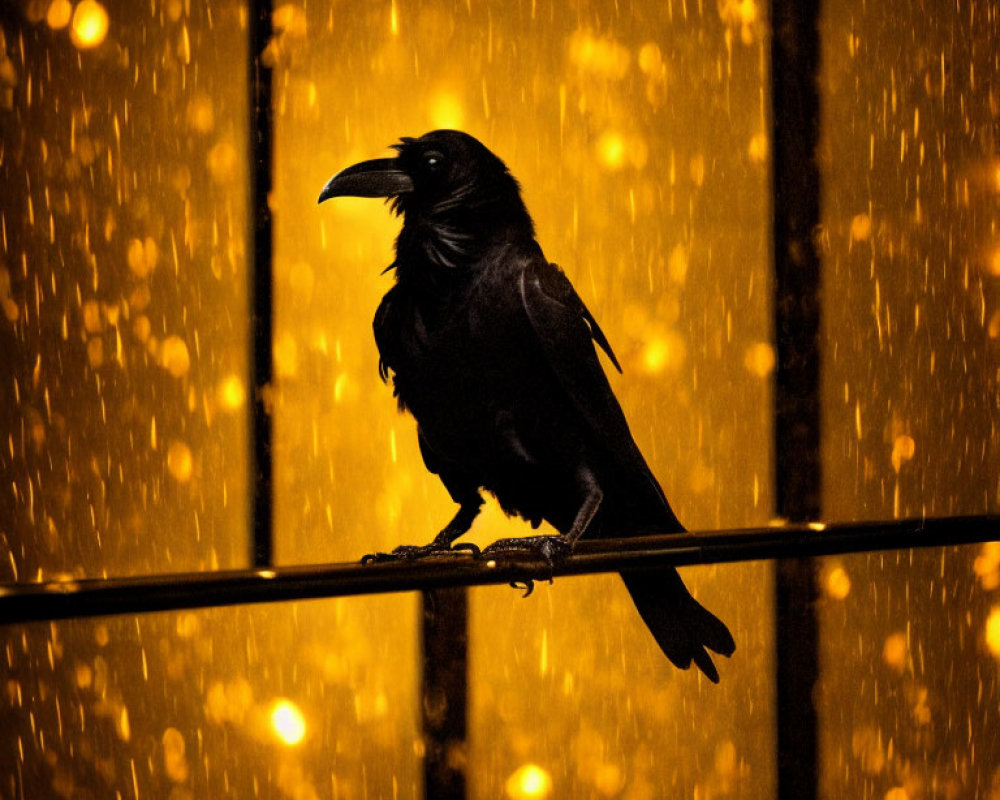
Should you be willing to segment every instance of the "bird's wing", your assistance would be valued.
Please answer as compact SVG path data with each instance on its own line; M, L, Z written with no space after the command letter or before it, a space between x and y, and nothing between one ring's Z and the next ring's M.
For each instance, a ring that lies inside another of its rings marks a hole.
M620 366L604 334L568 279L557 266L535 257L524 269L520 276L520 290L523 306L547 361L564 390L590 429L591 433L623 470L640 474L648 481L664 507L669 508L661 489L648 467L632 436L624 415L599 362L593 342L602 348L620 372Z

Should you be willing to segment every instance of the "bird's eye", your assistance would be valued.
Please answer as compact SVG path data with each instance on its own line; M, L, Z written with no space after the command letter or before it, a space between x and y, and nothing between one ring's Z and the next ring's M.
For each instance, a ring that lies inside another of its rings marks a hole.
M436 172L443 166L443 157L437 153L428 153L423 158L423 167L429 172Z

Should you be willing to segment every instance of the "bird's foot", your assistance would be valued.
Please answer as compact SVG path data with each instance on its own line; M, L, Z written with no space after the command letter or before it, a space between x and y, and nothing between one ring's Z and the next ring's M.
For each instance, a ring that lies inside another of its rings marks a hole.
M554 570L557 564L568 556L572 550L572 544L561 536L541 535L537 536L499 539L482 550L478 557L482 559L499 555L518 554L540 557L548 567L547 581L552 584ZM526 577L522 580L511 581L512 588L523 589L525 598L532 593L534 586L534 578Z
M447 557L467 550L475 559L481 556L480 548L472 543L460 543L453 546L446 542L435 540L425 545L400 545L388 553L380 552L367 554L361 558L361 565L401 561L414 561L432 557Z

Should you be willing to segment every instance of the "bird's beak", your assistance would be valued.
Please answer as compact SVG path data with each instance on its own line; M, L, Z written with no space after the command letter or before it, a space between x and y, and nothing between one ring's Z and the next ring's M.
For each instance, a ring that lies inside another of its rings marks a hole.
M332 177L323 188L318 199L318 204L334 197L345 196L368 197L394 197L412 191L414 187L411 178L399 168L397 158L385 158L365 161L346 168Z

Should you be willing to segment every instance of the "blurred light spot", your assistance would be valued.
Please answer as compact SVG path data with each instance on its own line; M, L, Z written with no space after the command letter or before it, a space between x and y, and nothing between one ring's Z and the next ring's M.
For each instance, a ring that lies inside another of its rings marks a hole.
M904 787L896 787L892 788L885 794L885 800L910 800L910 795Z
M641 47L639 53L638 62L641 71L648 74L657 74L663 64L663 60L661 50L655 42L648 42Z
M287 745L294 746L300 743L305 736L306 728L305 718L299 708L289 700L283 699L276 702L272 709L270 717L272 728L280 740Z
M207 164L211 177L217 184L224 185L231 183L235 180L237 168L237 152L233 145L225 140L214 145L207 155Z
M678 244L673 249L669 257L667 267L668 277L673 283L684 284L688 270L689 264L689 254L686 246L682 244Z
M883 650L883 661L889 666L898 671L902 672L906 664L908 649L905 633L900 632L892 634L885 639Z
M860 760L862 770L869 775L875 775L881 773L885 767L886 757L881 745L881 738L878 730L870 726L856 728L852 734L852 754Z
M505 784L506 794L510 800L540 800L550 797L553 789L552 779L545 770L534 764L525 764L510 775Z
M176 631L179 638L184 639L192 639L200 630L200 619L198 615L192 612L183 612L178 615L176 626Z
M87 342L87 352L88 364L95 369L101 367L104 363L104 347L103 340L98 337L92 337Z
M597 37L584 30L577 30L572 34L569 44L569 59L579 70L590 72L602 78L615 80L623 78L628 70L630 58L629 51L615 39L608 37Z
M891 461L894 471L899 473L903 464L913 458L915 451L915 442L913 438L908 435L903 434L895 438L893 445L891 457Z
M988 648L993 656L1000 659L1000 606L996 605L992 607L986 623L985 640Z
M94 635L96 644L100 647L108 646L107 645L110 641L110 636L108 628L105 624L100 624L95 628Z
M164 770L169 780L175 783L184 783L189 778L189 769L185 754L186 746L183 734L175 728L169 726L164 732L162 739L164 766Z
M436 128L449 129L457 129L461 127L464 120L464 114L462 106L457 97L449 92L439 92L431 98L429 110L429 114L432 125Z
M219 404L226 410L234 411L243 407L246 399L246 392L242 379L238 376L234 375L230 375L221 382L218 388L217 393Z
M272 15L274 29L280 33L298 38L306 38L308 31L308 19L304 10L294 3L285 3L275 9Z
M167 455L167 468L170 475L181 484L190 480L193 469L193 462L191 450L186 443L179 441L174 441L169 444Z
M851 590L851 581L849 576L845 570L840 565L829 570L825 577L824 586L828 595L833 599L842 600L848 596Z
M1000 246L992 251L992 253L988 256L986 266L989 273L994 276L1000 276Z
M93 300L89 300L84 302L82 309L84 329L87 333L96 333L103 329L99 304Z
M46 16L46 21L50 28L57 30L64 28L69 24L73 14L73 8L69 0L53 0L48 9Z
M139 342L146 342L150 336L151 328L150 320L144 315L138 315L134 321L132 329L134 335Z
M73 13L72 22L71 40L78 49L89 49L100 45L106 37L109 25L108 15L104 7L95 0L81 0Z
M199 92L190 100L187 110L187 125L195 132L201 134L210 133L214 127L214 110L210 96Z
M152 237L148 237L144 240L134 238L130 240L127 252L127 262L130 270L138 277L146 277L155 269L158 259L158 247Z
M750 373L760 378L764 378L771 374L776 364L776 357L773 346L766 342L757 342L747 348L744 359L744 366Z
M715 755L715 769L720 775L729 776L735 773L737 765L737 752L735 744L731 741L727 740L717 747Z
M686 355L685 343L678 333L668 331L662 334L652 336L646 343L641 352L641 367L648 374L656 374L677 369L684 363Z
M78 663L76 666L76 685L80 688L86 689L92 685L93 677L93 672L90 666L84 663Z
M990 591L1000 588L1000 542L988 542L983 544L980 553L974 560L974 571L984 590Z
M395 1L396 0L392 0L390 7L390 31L393 36L397 36L399 33L399 23L397 7Z
M619 797L625 783L625 776L623 771L618 765L610 763L602 763L595 768L593 776L593 783L598 794L604 797Z
M171 335L163 341L161 352L161 364L173 377L180 378L188 374L190 367L190 355L185 341L176 335Z
M231 723L238 724L242 723L249 709L253 703L253 691L249 682L241 676L227 683L217 681L210 685L206 694L205 712L208 719L217 724Z
M854 216L851 223L850 234L852 241L868 241L871 235L872 223L869 214L859 214Z
M765 163L768 157L769 149L769 142L766 133L757 133L751 138L748 150L748 154L751 162L758 165Z
M624 166L626 153L625 142L622 136L617 133L609 131L600 136L596 145L598 157L602 164L610 169L616 170Z
M993 339L1000 338L1000 310L993 312L989 320L987 329L989 337Z

